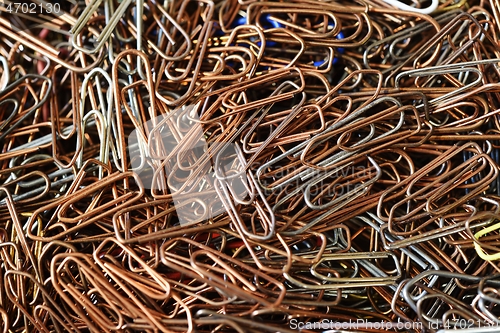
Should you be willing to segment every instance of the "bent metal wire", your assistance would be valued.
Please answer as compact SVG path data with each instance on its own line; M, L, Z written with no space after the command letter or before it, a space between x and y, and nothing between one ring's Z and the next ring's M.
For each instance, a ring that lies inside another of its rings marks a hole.
M303 332L333 331L320 323L412 323L414 332L448 332L449 327L477 333L500 323L498 288L500 269L500 93L499 4L492 0L434 0L430 1L340 0L253 1L249 0L134 1L98 0L85 2L61 1L61 12L35 17L25 13L11 13L0 3L0 329L4 332L295 332L292 323L301 322ZM387 331L357 327L347 332ZM44 6L44 1L32 0L25 4Z

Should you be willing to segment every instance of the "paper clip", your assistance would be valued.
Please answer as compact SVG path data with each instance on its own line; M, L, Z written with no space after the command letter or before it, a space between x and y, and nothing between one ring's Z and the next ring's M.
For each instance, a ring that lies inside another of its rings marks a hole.
M438 8L439 4L439 0L432 0L432 2L428 7L424 8L418 8L410 6L406 4L401 1L395 0L382 0L385 2L401 10L409 11L418 13L423 14L432 14Z

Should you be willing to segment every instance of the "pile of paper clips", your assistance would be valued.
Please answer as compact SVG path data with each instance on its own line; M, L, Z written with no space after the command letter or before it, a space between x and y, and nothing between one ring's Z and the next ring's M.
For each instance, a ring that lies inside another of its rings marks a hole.
M60 1L62 13L37 17L0 11L0 325L2 332L291 332L345 331L362 332L434 332L461 329L465 332L499 332L500 320L500 6L497 0L449 0L413 1L413 5L381 0L284 0L280 1L230 0L157 1L149 0ZM44 0L30 1L46 7ZM391 328L381 323L399 323Z

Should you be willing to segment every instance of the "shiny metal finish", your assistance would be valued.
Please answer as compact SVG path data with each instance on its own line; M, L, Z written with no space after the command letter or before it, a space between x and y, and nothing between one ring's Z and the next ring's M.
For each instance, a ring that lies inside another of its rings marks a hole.
M313 327L305 323L411 323L413 332L487 332L499 325L500 249L500 2L493 0L395 1L391 0L321 1L192 0L188 1L115 0L69 1L60 1L61 12L35 16L0 7L0 326L2 332L297 332L293 323L303 323L302 332L384 332L388 329ZM48 3L33 0L29 3L45 9Z

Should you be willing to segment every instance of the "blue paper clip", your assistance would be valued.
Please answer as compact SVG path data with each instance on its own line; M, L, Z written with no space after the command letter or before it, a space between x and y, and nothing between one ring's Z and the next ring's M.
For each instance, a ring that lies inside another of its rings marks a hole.
M268 14L261 17L261 22L263 29L280 28L284 26L271 18L270 14ZM233 22L232 27L234 27L247 24L247 20L245 16L240 16L238 19Z
M263 29L281 28L284 26L271 18L270 14L266 14L268 15L261 16L261 18L260 22L262 26ZM232 27L234 28L234 27L247 24L247 20L245 16L240 16L239 18L233 21ZM268 41L265 43L269 46L274 46L278 43L272 41ZM261 42L257 42L257 46L261 46ZM251 38L252 41L256 40L256 38Z
M225 35L225 34L221 28L218 22L214 22L213 26L212 27L215 31L213 35L215 37L221 37Z
M274 20L273 20L269 14L268 14L264 16L264 20L260 23L263 23L263 28L267 29L276 28L281 28L284 26L278 22Z
M319 67L327 63L325 59L322 60L316 61L313 62L314 66ZM339 32L336 37L336 38L340 40L345 38L343 32ZM341 54L345 53L344 52L344 48L337 48L337 52ZM334 65L338 63L338 58L336 57L335 56L332 62L332 65Z

